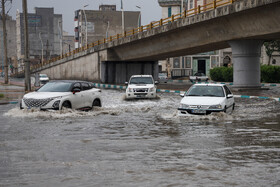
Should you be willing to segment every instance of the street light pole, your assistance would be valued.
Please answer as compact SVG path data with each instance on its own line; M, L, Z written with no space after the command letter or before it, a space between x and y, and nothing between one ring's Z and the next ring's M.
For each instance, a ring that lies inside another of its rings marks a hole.
M61 30L62 26L62 21L59 21L58 24L58 28L60 32L60 51L61 57L63 53L62 44L62 28Z
M109 26L109 22L108 20L107 24L106 37L107 38L108 38L108 34L109 28L110 24Z
M84 5L83 11L85 19L85 25L86 29L85 27L86 35L86 46L88 42L87 41L87 19L86 15L85 10L84 8L88 6L88 4L86 5Z
M136 6L139 10L140 8L140 11L138 19L138 27L142 26L141 25L141 7L140 6Z
M22 0L24 23L24 40L25 48L24 52L25 52L24 58L25 64L25 91L29 92L30 90L31 92L31 88L30 71L29 53L29 42L28 25L27 7L27 0Z
M42 64L43 62L43 44L41 36L41 32L39 32L39 37L41 41L42 49L41 62Z

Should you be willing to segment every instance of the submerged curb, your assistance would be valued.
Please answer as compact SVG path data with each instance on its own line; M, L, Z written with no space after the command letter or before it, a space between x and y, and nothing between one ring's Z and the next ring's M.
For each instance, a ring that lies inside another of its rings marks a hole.
M102 88L117 89L125 90L126 88L126 86L114 85L106 84L94 83L94 87L95 86L99 88ZM280 98L269 97L261 96L255 96L239 95L234 95L235 98L246 98L251 99L249 98L265 99L272 99L280 102ZM184 94L185 92L186 91L173 90L157 89L157 92L166 93L173 93ZM218 83L216 84L220 84L222 83Z
M8 101L6 102L0 102L0 105L15 104L19 103L17 102L19 101Z

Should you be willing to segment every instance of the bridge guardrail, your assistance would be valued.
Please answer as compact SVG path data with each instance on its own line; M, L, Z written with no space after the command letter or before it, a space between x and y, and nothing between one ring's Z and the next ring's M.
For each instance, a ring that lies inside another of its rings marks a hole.
M123 33L112 36L110 36L86 45L69 52L61 55L62 56L55 57L49 60L47 60L39 64L31 66L31 70L36 69L37 69L43 66L51 63L71 56L75 54L89 49L102 44L107 43L136 34L150 30L170 23L186 17L194 15L211 10L215 9L218 7L224 6L230 4L231 4L236 0L215 0L211 3L209 3L202 6L199 5L198 7L188 10L186 10L178 14L173 15L170 17L162 19L161 20L152 22L149 24L132 29L133 30L126 31ZM19 74L24 73L24 69L23 71L17 73Z

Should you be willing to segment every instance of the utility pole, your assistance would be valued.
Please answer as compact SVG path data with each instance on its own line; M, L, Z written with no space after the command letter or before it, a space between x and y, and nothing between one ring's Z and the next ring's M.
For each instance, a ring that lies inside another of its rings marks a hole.
M25 64L25 91L27 92L31 91L31 86L30 73L30 69L29 52L29 44L28 29L28 25L27 8L27 0L22 0L23 9L24 25L24 34L25 54L24 60Z
M4 83L7 84L8 84L8 60L7 45L7 40L6 25L6 21L5 6L5 0L2 0L2 15L3 29L3 33L4 49L4 65L5 75L5 79Z

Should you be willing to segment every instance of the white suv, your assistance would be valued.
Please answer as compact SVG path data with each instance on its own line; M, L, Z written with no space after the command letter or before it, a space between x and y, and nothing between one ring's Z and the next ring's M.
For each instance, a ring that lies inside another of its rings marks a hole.
M156 84L159 82L155 81L151 75L133 75L128 82L124 83L127 85L126 93L126 97L127 99L138 98L156 98L157 94L156 93L156 89L157 89L155 85Z

